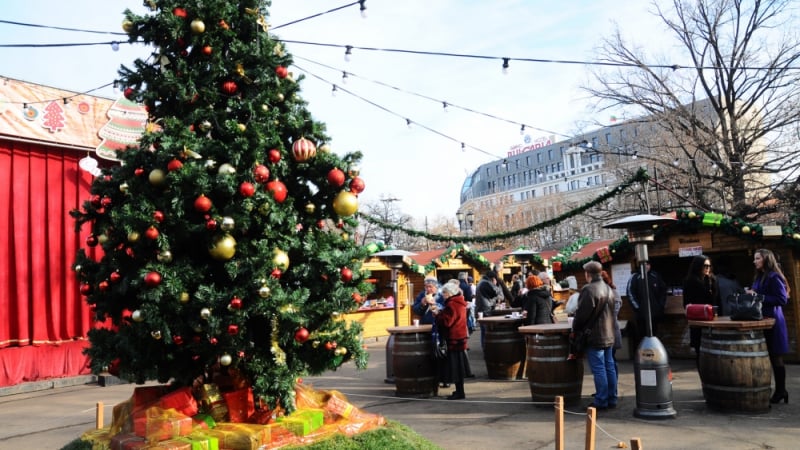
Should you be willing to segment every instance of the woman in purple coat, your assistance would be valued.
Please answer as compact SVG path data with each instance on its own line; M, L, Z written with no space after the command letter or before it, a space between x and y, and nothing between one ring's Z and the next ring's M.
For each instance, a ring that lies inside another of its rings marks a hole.
M747 293L763 294L764 298L762 310L764 317L771 317L775 319L775 323L772 328L764 332L775 380L775 391L770 399L771 403L778 403L782 400L788 404L788 393L785 386L786 372L782 355L789 352L789 346L787 328L782 309L788 302L789 287L785 277L781 270L773 252L766 249L757 249L754 254L755 275L752 289L746 289Z

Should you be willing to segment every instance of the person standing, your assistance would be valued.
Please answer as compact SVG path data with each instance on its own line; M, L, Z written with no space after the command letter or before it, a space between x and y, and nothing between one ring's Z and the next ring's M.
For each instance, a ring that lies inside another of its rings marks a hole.
M789 397L785 382L786 378L786 371L783 360L783 354L788 353L789 347L787 327L782 309L788 302L789 288L786 278L781 269L774 253L766 249L757 249L754 254L755 275L751 289L745 288L746 293L762 294L764 298L762 308L763 316L774 318L775 322L772 328L764 331L766 341L775 381L775 390L770 400L771 403L778 403L782 400L787 403Z
M615 340L614 319L614 295L612 289L601 279L602 265L596 261L590 261L583 266L587 283L581 290L577 308L572 326L572 332L578 334L582 333L586 330L590 330L587 349L585 353L594 378L595 390L595 397L591 406L599 410L604 410L610 408L616 408L618 399L617 390L617 375L616 366L613 356L613 348Z
M444 308L444 299L438 291L438 280L433 277L426 277L424 281L424 290L418 294L412 306L412 311L415 315L420 317L420 324L432 324L434 319L432 312L433 308Z
M455 386L455 391L446 399L451 400L460 400L465 398L464 381L466 375L465 365L467 342L468 336L466 326L466 304L457 280L450 280L442 286L442 294L445 299L445 305L443 309L435 309L433 313L437 327L446 338L448 350L445 366L441 372L443 383L448 384L452 382Z
M716 279L711 271L712 267L710 259L704 255L695 255L690 263L687 275L683 282L683 305L685 309L688 304L709 304L720 307L719 288ZM699 370L699 354L702 329L699 327L690 327L690 346L695 350L696 363Z
M726 262L720 258L715 261L713 270L716 276L719 289L719 297L721 305L719 316L730 316L730 311L727 302L728 297L734 294L740 294L744 293L744 289L737 279L735 274L730 269Z
M524 317L524 325L545 324L553 323L552 308L552 303L549 291L537 275L529 275L524 282L528 290L521 298L522 313Z
M646 274L647 288L645 287L639 271L634 272L629 280L627 288L627 296L635 313L636 318L637 344L645 336L647 319L644 304L648 299L645 293L649 292L649 302L651 318L651 330L653 335L657 335L657 328L659 323L663 318L666 301L667 286L661 276L651 268L651 264L648 260L646 263ZM639 267L638 261L634 261L637 268Z
M502 292L498 286L497 275L494 271L488 270L483 275L477 286L475 298L475 310L479 319L482 315L489 316L497 303L502 301L503 297ZM482 348L484 347L485 337L485 326L480 324L481 335L480 338Z
M614 297L614 342L612 356L614 356L615 366L616 368L616 359L615 354L618 349L622 348L622 336L618 318L619 312L621 310L622 302L621 296L618 291L610 276L606 270L601 270L601 278L612 290Z

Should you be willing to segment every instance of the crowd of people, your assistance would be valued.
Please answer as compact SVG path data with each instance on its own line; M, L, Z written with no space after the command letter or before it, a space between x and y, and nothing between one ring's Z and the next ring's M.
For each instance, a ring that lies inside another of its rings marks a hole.
M436 278L426 277L423 290L416 298L412 308L422 323L436 324L447 340L448 354L439 371L441 386L448 387L453 383L455 390L447 399L457 400L466 398L463 379L474 376L470 369L468 354L468 338L473 331L480 329L482 348L485 342L485 328L477 319L490 315L495 309L507 307L520 308L524 325L555 323L554 309L561 304L553 298L552 283L548 273L532 270L513 275L510 288L503 280L498 269L485 271L476 284L466 271L441 285ZM684 304L710 304L722 316L730 313L725 300L732 294L751 293L763 295L763 316L775 319L775 325L764 332L775 383L775 389L770 401L789 403L783 355L789 351L788 332L782 308L788 304L789 286L774 253L766 248L754 251L754 276L751 287L743 287L722 260L716 263L716 272L710 258L705 255L697 255L691 259L682 288ZM581 355L570 355L578 364L584 355L594 378L595 390L592 406L600 410L615 408L618 401L617 385L618 373L615 352L622 347L622 335L618 317L622 304L622 293L600 262L591 261L583 265L585 284L569 301L565 310L572 318L571 332L573 336L586 332L588 336L587 347ZM633 270L624 291L634 314L636 343L649 333L654 336L664 315L668 287L659 273L653 270L648 260L641 266L634 260L635 266L643 270ZM691 327L690 344L698 359L700 354L700 328Z

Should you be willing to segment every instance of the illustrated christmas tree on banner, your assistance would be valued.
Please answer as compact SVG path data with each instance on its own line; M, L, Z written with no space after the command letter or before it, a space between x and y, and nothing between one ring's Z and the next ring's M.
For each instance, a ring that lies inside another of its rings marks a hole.
M103 158L112 159L117 159L116 151L124 151L128 146L136 145L147 124L148 115L146 109L140 105L125 98L120 98L114 102L107 112L109 120L97 133L103 139L96 149L96 153Z
M146 106L151 123L136 146L116 154L123 164L105 171L92 185L92 195L74 215L78 227L90 225L92 233L74 265L83 293L103 326L90 332L92 369L96 372L108 368L119 376L139 383L151 380L187 385L211 380L214 374L227 372L247 380L258 399L293 410L294 385L299 376L335 369L352 358L360 369L367 366L360 325L342 320L342 315L358 306L353 299L372 290L360 268L367 252L350 238L356 230L357 195L365 186L358 173L359 152L339 156L329 150L324 125L313 120L288 69L293 60L266 30L266 1L246 0L162 1L149 2L152 12L141 16L126 11L123 26L132 41L154 45L153 57L119 69L126 98Z

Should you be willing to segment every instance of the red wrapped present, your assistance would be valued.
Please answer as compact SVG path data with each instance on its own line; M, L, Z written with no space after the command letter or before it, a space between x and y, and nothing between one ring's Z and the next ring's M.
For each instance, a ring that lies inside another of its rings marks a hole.
M187 435L191 433L193 423L191 418L172 409L165 410L158 407L152 407L143 411L134 413L134 433L139 436L143 437L151 442L160 441Z
M191 388L187 387L182 387L161 397L158 405L163 409L174 409L187 416L195 416L198 412L198 405L192 393Z
M562 268L562 264L561 261L553 261L552 264L552 268L554 272L560 272Z
M111 450L135 450L147 448L149 444L145 438L136 435L132 433L120 433L112 437L110 446Z
M255 410L255 405L252 391L249 387L231 392L224 393L223 396L228 409L228 415L230 422L239 423L247 422L248 418L254 414Z
M612 256L610 250L608 246L606 246L598 249L596 253L601 263L607 263L611 261L612 260Z
M332 395L329 399L325 406L325 410L330 413L337 416L344 418L348 418L352 412L354 408L352 404L343 399L336 396L337 395Z

